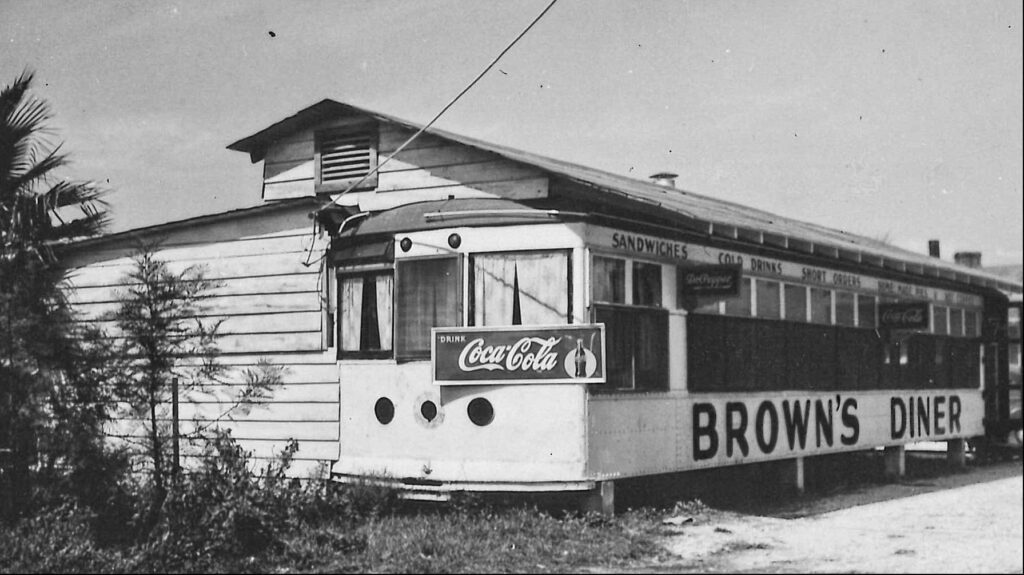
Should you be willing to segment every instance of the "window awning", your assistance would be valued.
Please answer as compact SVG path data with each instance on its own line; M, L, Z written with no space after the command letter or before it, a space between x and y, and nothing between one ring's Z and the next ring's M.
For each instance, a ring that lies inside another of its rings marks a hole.
M353 243L353 238L335 238L328 254L329 265L333 267L377 263L390 263L394 261L394 241L390 239L380 239L373 241L365 241Z

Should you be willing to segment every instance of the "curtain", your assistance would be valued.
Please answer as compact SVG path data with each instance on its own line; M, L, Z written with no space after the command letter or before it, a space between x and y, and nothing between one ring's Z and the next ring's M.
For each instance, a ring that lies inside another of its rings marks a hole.
M363 277L355 277L347 277L342 280L341 291L341 349L348 351L360 351L362 315Z
M394 334L396 356L405 358L420 357L430 353L430 331L432 327L456 326L460 324L460 313L459 306L461 285L459 259L454 257L401 261L396 264L398 269L398 284L395 289L396 323Z
M474 326L513 325L513 311L518 300L522 325L554 325L568 323L568 255L563 252L545 252L484 255L473 256L474 284Z
M595 256L593 260L592 276L593 280L593 298L595 302L618 303L625 303L625 261L621 260Z
M393 276L389 274L376 275L376 280L375 284L376 290L377 312L377 326L379 331L380 341L380 349L386 351L392 349L393 312Z

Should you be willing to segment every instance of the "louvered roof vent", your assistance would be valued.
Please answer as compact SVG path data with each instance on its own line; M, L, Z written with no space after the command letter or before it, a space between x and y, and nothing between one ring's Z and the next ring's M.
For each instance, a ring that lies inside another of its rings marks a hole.
M377 158L375 134L369 131L356 132L324 133L318 139L317 187L319 192L342 191L370 173L376 166ZM376 173L359 185L360 189L376 187Z

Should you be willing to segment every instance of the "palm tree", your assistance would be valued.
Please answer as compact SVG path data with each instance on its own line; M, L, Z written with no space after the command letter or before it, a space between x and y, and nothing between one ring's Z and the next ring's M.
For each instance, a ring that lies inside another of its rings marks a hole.
M26 71L0 92L0 240L2 244L0 258L7 260L28 256L36 257L48 263L53 263L52 246L54 242L98 234L108 222L102 190L91 183L71 181L57 177L54 173L68 163L68 157L60 152L61 145L51 146L46 136L51 133L46 124L52 117L47 103L29 94L33 76L32 72ZM81 217L66 218L69 207L79 209Z
M53 400L54 382L67 379L49 377L56 373L67 373L68 363L78 350L69 308L60 288L64 272L57 266L54 247L64 241L100 233L108 222L102 189L90 183L64 180L55 173L67 164L67 156L49 142L51 112L46 102L29 94L34 74L26 71L0 92L0 518L26 500L29 470L36 459L39 433L49 422L47 404Z

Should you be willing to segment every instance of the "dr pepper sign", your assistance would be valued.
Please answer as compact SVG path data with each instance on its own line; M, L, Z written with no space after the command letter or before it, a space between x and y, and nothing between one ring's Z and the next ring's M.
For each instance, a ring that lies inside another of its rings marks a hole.
M604 324L584 325L439 328L432 329L432 367L434 383L441 385L478 385L552 383L604 383L606 378Z

